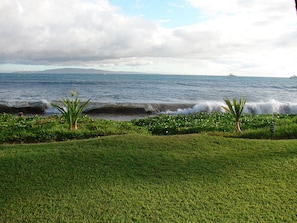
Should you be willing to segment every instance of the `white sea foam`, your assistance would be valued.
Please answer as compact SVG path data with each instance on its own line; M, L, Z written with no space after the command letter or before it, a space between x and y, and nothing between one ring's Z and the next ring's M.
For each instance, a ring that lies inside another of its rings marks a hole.
M195 105L194 107L190 108L182 109L178 109L175 111L167 111L163 113L171 114L175 115L176 114L191 114L201 112L206 112L210 113L215 112L221 112L224 110L220 107L223 105L222 102L210 101L204 101Z
M287 102L281 102L274 100L269 100L271 101L263 102L259 102L247 103L243 112L245 113L254 114L271 114L275 113L282 114L296 114L297 112L297 103Z
M297 114L297 103L285 102L281 102L274 100L269 100L271 101L261 102L247 102L243 111L243 113L250 114L272 114L276 113L281 114ZM209 101L204 101L196 104L194 107L190 108L183 109L179 109L175 111L168 111L164 112L164 113L176 115L177 114L191 114L199 112L205 112L209 113L216 112L225 112L223 108L224 104L223 102Z
M116 108L119 112L123 111L127 111L151 114L170 114L174 115L181 114L191 114L201 112L213 113L214 112L225 112L225 110L221 107L225 105L223 101L201 101L195 104L174 104L170 103L166 104L162 103L105 103L95 102L91 103L87 106L86 111L96 110L99 112L100 109L105 108L105 112L111 111L115 111ZM297 103L289 102L282 102L275 100L268 100L270 101L254 102L247 102L243 111L243 113L252 114L297 114ZM1 100L0 103L0 107L21 108L27 107L44 109L46 114L55 114L59 112L49 104L48 100L34 101L5 101Z

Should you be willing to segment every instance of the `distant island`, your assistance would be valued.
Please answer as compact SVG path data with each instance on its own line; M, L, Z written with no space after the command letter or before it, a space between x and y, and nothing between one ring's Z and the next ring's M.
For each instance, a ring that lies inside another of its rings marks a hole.
M58 69L52 69L40 71L18 71L13 73L28 73L45 74L142 74L141 72L137 72L119 71L112 71L96 69L92 69L76 68L62 68Z
M294 75L289 78L291 79L296 79L297 77L296 75Z
M227 76L231 77L235 77L237 76L231 73Z

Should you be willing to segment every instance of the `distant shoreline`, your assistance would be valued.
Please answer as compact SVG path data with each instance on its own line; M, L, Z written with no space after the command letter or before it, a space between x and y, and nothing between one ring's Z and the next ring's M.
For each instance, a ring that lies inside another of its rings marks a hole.
M61 68L59 69L53 69L37 71L18 71L12 72L10 73L19 74L96 74L100 75L113 74L146 74L141 72L136 72L118 71L103 70L97 69L92 69L74 68Z

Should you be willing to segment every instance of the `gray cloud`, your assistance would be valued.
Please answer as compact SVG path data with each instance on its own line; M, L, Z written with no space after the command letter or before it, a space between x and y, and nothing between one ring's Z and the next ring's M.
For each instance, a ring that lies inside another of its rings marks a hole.
M1 32L0 37L0 46L2 50L0 57L2 63L15 62L33 62L38 63L38 61L51 63L70 60L70 61L81 60L98 60L131 56L142 56L149 52L152 47L157 44L158 33L157 28L153 23L137 18L128 18L117 13L115 9L111 7L101 8L103 2L93 3L85 3L78 1L71 1L67 4L61 5L61 1L30 1L20 2L3 0L5 4L1 5L0 12L1 16L0 21Z
M0 63L5 64L78 65L93 66L91 65L112 66L122 65L129 66L146 66L157 65L155 69L163 69L159 63L176 64L186 70L186 63L189 70L197 71L196 65L199 64L200 71L221 72L228 72L228 69L236 68L244 73L252 71L264 75L267 67L279 59L279 53L297 57L296 42L297 31L295 14L293 1L275 0L271 1L265 0L266 4L255 1L229 0L221 7L213 7L214 4L220 5L220 1L216 0L203 1L187 0L192 5L205 14L204 20L199 23L188 26L170 29L166 29L151 21L144 20L140 17L128 17L122 14L106 0L89 1L75 0L25 0L21 1L1 0L0 7ZM293 62L289 60L281 60L275 68L292 66ZM263 58L262 63L258 61Z

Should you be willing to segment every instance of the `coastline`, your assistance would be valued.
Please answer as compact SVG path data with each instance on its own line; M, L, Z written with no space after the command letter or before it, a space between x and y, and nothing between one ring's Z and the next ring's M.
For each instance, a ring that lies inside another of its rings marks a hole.
M91 117L115 120L130 120L136 118L143 118L153 116L160 114L170 114L174 115L181 114L190 114L202 112L212 113L215 112L224 112L222 109L223 101L201 101L194 104L195 103L144 103L122 102L118 103L114 102L90 102L83 112L83 115L87 115ZM0 113L4 113L17 115L21 112L23 114L28 116L39 115L45 116L59 114L57 110L56 111L46 99L41 101L32 101L28 102L22 101L17 101L13 102L9 101L0 101ZM297 114L297 103L276 101L272 99L272 100L257 102L247 102L244 109L243 113L255 115L264 114ZM56 103L59 101L55 101L52 103Z
M151 117L163 113L169 113L173 111L177 111L181 109L191 109L196 104L187 104L147 103L106 103L90 102L87 106L85 110L83 111L83 115L87 115L93 118L114 120L123 121L135 119ZM15 104L11 105L0 103L0 113L5 113L9 114L18 115L21 113L26 116L31 116L35 115L46 116L50 115L61 114L52 107L49 102L44 101L36 102Z

